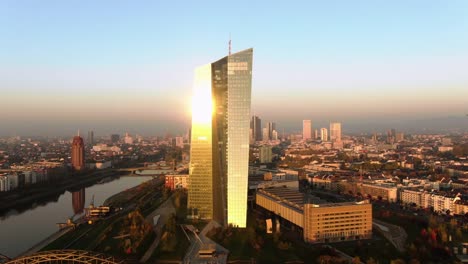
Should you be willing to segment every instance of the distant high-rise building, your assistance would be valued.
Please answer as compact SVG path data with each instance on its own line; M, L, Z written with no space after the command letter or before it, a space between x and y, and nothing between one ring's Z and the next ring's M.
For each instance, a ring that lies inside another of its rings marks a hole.
M321 128L321 141L328 141L328 132L327 128Z
M124 139L124 143L127 144L133 144L133 137L128 133L126 133Z
M341 127L341 123L337 122L331 122L330 125L330 141L334 142L333 143L337 142L341 142L342 132Z
M272 133L272 140L278 140L278 132L275 130L273 130Z
M184 141L183 137L178 136L180 137L175 137L175 146L181 148L185 147L184 146Z
M268 140L271 140L273 135L273 130L276 130L276 124L273 122L268 122L266 128L267 126L268 132Z
M259 155L260 163L271 163L272 161L272 146L264 145L259 148Z
M71 159L72 167L75 171L79 171L84 169L85 168L84 149L84 143L83 138L79 136L79 132L78 135L73 138L72 147Z
M387 131L387 143L392 144L395 142L396 135L396 131L395 129L391 129Z
M397 132L395 137L397 142L405 141L404 140L404 133L402 132L398 133Z
M263 128L263 141L268 141L270 140L269 136L269 132L267 127Z
M190 155L188 202L189 217L205 219L214 219L225 225L230 224L239 227L246 227L247 215L247 204L250 114L252 62L253 49L249 49L225 57L213 63L198 67L195 71L195 78L193 90L191 146Z
M308 140L312 139L312 124L311 120L303 120L303 140Z
M88 131L87 144L90 146L94 145L95 141L94 143L94 132L92 131Z
M318 129L315 129L314 132L314 139L318 139L319 135L318 132L319 134Z
M113 143L117 143L120 139L120 135L118 134L112 134L110 140L111 138L111 142Z
M254 141L261 141L262 139L262 132L261 119L257 116L252 116L250 127L253 131L253 135Z

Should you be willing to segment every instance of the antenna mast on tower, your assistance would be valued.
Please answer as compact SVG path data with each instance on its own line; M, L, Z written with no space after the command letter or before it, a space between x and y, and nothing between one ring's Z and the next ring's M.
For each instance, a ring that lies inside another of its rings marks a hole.
M230 33L229 40L229 48L228 55L231 55L231 35Z

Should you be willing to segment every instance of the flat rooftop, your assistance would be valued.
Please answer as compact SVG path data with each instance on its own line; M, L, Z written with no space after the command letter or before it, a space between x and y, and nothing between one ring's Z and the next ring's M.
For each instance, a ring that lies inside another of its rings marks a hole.
M278 200L279 201L286 200L292 203L296 204L303 207L304 203L305 195L297 190L289 188L283 187L279 187L277 188L269 188L261 190L259 190L259 192L267 195Z
M318 204L312 203L312 206L315 207L340 207L345 206L358 205L369 204L369 201L367 200L362 200L364 201L354 202L350 202L332 203L324 203Z
M331 203L327 201L321 199L315 196L310 195L306 196L305 194L300 192L296 189L289 188L285 187L278 187L274 188L259 189L257 192L270 198L280 203L297 208L303 210L305 204L311 204L315 207L337 207L355 205L366 204L370 203L366 200L354 202Z

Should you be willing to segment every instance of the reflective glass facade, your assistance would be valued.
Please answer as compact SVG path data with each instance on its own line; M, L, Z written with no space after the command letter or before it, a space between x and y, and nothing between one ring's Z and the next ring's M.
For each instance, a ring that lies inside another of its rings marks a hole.
M252 62L253 50L250 49L234 54L228 57L228 91L227 132L228 136L227 145L227 223L240 227L246 227L247 215L248 166L249 148L250 116L251 94Z
M205 219L212 219L213 215L213 166L212 143L212 111L211 74L211 64L199 67L195 71L195 78L193 87L192 108L192 123L191 140L189 178L188 208L190 208L189 217L193 217Z
M195 121L200 111L195 108L199 103L193 103L192 131L191 156L188 206L194 217L205 218L212 218L223 224L230 224L240 227L246 227L248 176L248 168L250 117L252 65L253 49L248 49L223 58L209 65L197 68L195 76L194 95L195 101L195 86L200 87L198 80L203 79L203 91L210 89L213 105L211 106L214 112L202 115L205 122L208 116L211 120L209 127L206 123L202 127ZM206 141L201 142L199 138L201 134L208 135L202 137L210 138L210 146ZM206 79L210 79L210 88L206 87ZM211 213L201 208L207 208L211 206ZM204 102L206 99L198 99ZM207 184L211 179L211 185ZM202 134L199 130L204 130ZM208 146L211 151L207 151Z

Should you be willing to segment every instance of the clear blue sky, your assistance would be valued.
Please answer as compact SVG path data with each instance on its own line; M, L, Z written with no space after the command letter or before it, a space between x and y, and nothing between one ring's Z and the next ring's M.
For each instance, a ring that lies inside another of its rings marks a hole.
M220 1L40 1L2 0L0 6L0 135L45 133L64 134L80 129L95 129L98 134L127 131L148 134L161 130L188 127L190 97L194 68L227 55L229 34L231 34L234 51L254 47L254 65L252 111L266 119L290 126L300 127L302 118L324 123L340 119L344 124L371 119L409 119L463 115L468 109L468 1Z

